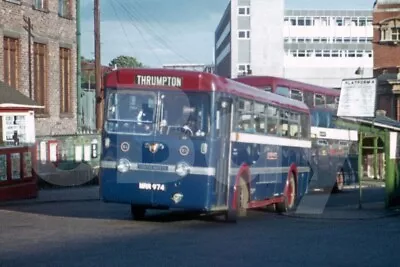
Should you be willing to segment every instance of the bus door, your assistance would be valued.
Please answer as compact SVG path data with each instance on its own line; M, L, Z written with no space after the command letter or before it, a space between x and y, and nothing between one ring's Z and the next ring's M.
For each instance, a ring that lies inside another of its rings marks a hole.
M230 174L231 162L231 139L230 141L233 116L233 104L230 98L222 98L217 102L216 123L217 132L216 130L217 141L216 143L220 147L215 149L217 153L216 174L216 178L215 189L218 207L228 205L228 201L230 197L229 193L229 189L233 187L234 179L229 179Z

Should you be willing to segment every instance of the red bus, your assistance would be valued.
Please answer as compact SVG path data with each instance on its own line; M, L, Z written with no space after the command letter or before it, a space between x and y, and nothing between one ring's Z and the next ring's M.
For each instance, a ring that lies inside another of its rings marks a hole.
M267 91L304 102L310 108L311 116L311 137L313 141L312 146L312 167L314 176L309 189L317 189L332 190L332 192L340 192L347 185L354 183L355 179L347 174L353 171L346 171L357 167L351 166L349 157L358 156L354 153L350 154L349 148L357 142L357 131L350 132L335 126L334 114L336 114L337 105L339 104L340 91L333 89L300 82L283 78L268 76L242 76L233 80Z
M103 201L130 204L133 219L142 219L148 209L180 209L197 211L201 213L221 213L226 221L235 221L237 216L245 215L246 209L273 206L277 212L285 212L293 208L307 191L311 171L309 158L311 146L309 109L304 103L208 73L163 69L120 69L107 74L105 81L105 110L100 173L101 196Z
M335 107L339 102L340 91L335 89L318 86L304 83L292 80L270 76L242 76L244 77L239 77L234 80L242 83L281 95L297 100L304 102L310 108L315 106L324 107L322 106L331 107Z

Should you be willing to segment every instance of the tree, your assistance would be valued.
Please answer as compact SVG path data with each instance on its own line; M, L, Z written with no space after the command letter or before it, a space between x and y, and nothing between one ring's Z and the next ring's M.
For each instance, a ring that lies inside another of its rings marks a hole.
M119 68L123 67L121 68L128 67L126 68L133 67L144 67L144 65L134 57L128 56L123 56L121 55L111 60L111 61L109 64L110 67L114 67L115 65Z
M86 58L83 56L81 56L81 84L85 87L87 87L89 82L93 84L95 82L94 73L94 68L92 72L90 66L89 69L85 68L85 66L89 65L94 67L95 60Z

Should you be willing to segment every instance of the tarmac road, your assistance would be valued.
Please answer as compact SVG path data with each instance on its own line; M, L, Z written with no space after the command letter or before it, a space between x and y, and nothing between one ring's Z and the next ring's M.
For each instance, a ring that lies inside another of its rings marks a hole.
M380 219L350 220L308 219L278 215L259 211L252 211L247 218L242 219L236 224L225 224L190 216L183 216L179 214L151 215L146 222L130 221L129 206L93 201L91 202L51 203L36 205L21 205L0 208L0 267L17 266L69 266L135 266L219 266L387 266L397 266L400 259L398 251L400 243L400 217L388 217ZM341 200L348 204L350 200L357 200L357 191L331 197L328 205L332 208L340 206ZM382 196L378 190L365 193L365 198L372 200Z

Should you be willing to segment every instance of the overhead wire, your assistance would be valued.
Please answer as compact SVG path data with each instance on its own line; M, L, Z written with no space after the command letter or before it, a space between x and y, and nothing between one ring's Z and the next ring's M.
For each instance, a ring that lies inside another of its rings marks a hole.
M133 25L139 33L143 40L150 49L152 52L152 53L160 65L162 65L162 63L160 59L156 53L155 53L151 47L152 47L149 43L147 39L142 32L142 31L137 25L133 23ZM134 51L135 49L135 48L129 37L125 28L123 24L120 19L118 20L121 26L121 28L125 36L128 41L129 45L131 46ZM118 13L117 8L114 4L113 1L108 1L110 4L113 10L116 17L118 18L120 17Z
M116 1L127 14L127 15L131 17L132 21L131 21L134 25L136 20L140 20L142 25L147 31L154 39L156 41L167 50L171 52L186 62L191 63L192 63L190 60L179 53L168 44L167 39L167 38L160 36L156 31L151 25L146 18L140 15L141 11L137 10L134 6L134 5L129 8L128 6L121 2Z

